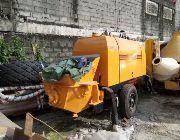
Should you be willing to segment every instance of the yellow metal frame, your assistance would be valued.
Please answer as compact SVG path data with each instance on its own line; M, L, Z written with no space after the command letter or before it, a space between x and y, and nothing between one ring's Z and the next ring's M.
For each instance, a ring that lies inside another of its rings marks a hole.
M180 90L180 81L176 80L176 81L171 80L173 81L165 81L165 89L177 91L178 90Z
M103 102L104 95L103 91L101 91L99 90L97 81L93 81L94 76L99 62L99 57L97 57L92 63L92 67L90 71L82 77L80 81L78 82L74 81L70 76L69 74L65 74L62 80L54 82L44 81L44 86L47 96L48 94L49 100L49 105L62 109L70 111L76 113L78 113L89 107L91 105L95 105L99 104Z

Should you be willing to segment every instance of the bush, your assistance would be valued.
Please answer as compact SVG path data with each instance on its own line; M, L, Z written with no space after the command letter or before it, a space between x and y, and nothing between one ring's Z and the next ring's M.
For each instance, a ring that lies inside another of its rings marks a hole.
M27 60L26 52L25 51L25 47L24 49L23 44L20 38L16 36L12 36L11 42L10 46L11 44L11 54L13 58L14 59L19 61L23 61Z
M22 61L22 62L27 60L27 57L25 49L23 45L24 45L22 41L18 36L15 35L11 37L10 43L6 43L5 39L2 36L0 39L0 64L8 63L12 60ZM32 43L33 51L35 56L35 60L38 61L39 61L43 62L44 60L44 56L42 54L42 49L38 44L34 43L33 45Z
M5 41L4 38L1 37L0 40L0 64L7 63L8 63L11 57L11 50L9 46Z

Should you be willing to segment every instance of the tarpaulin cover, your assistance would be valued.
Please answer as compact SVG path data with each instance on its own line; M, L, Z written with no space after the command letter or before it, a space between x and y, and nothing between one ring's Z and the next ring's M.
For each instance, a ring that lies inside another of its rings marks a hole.
M62 79L64 74L70 74L72 79L76 81L79 81L83 75L89 72L91 68L91 64L92 65L90 61L88 61L88 59L84 57L80 57L82 58L71 58L63 60L60 62L56 64L52 64L48 66L48 67L43 70L42 75L43 79L48 81L51 80L60 80Z

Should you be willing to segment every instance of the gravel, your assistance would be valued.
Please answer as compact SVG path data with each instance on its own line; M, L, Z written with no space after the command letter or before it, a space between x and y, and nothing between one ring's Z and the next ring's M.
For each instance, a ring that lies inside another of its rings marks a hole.
M133 140L179 140L180 138L180 95L169 92L165 94L166 93L143 94L139 94L139 99L138 108L134 117L129 120L125 120L126 127L134 126L134 131L130 139ZM105 130L106 131L111 131L112 129L110 118L109 108L105 109L101 114L93 114L90 109L80 113L78 118L74 119L72 118L72 114L58 109L49 108L45 110L37 112L33 112L34 116L44 121L55 129L59 131L64 138L76 136L78 134L90 134ZM35 121L33 131L38 133L47 135L51 139L60 139L53 131L40 123ZM24 127L24 123L25 115L11 118L13 121L22 127ZM120 119L122 122L125 121ZM125 123L120 123L123 124Z

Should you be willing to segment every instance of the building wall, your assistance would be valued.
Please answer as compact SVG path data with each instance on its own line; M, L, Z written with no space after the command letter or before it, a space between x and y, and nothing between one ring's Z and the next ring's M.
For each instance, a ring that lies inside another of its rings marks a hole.
M20 37L21 40L25 49L25 51L29 60L34 60L35 58L33 52L33 45L36 44L42 49L42 55L44 56L47 63L57 62L63 58L65 58L72 55L72 48L73 44L76 39L76 37L70 37L54 35L50 35L34 34L16 33L16 36ZM5 32L6 33L1 33L0 35L3 36L7 43L10 43L12 35L11 33L7 33Z
M150 15L146 13L146 0L78 0L0 0L0 10L4 10L0 14L0 29L1 33L11 31L16 33L21 34L23 39L30 35L30 40L35 37L37 41L51 43L53 37L58 43L54 43L48 47L46 45L46 43L41 43L43 48L50 48L49 50L53 50L54 52L49 51L49 53L44 54L49 62L57 61L57 57L61 57L71 55L70 50L66 51L63 49L56 49L61 48L61 44L69 42L72 45L76 37L83 36L90 36L93 32L100 33L104 32L105 30L112 31L116 31L125 30L127 33L127 35L133 38L137 38L143 40L149 37L159 37L166 40L170 37L176 26L176 31L179 27L178 23L180 19L178 12L178 10L176 12L176 17L171 20L163 19L162 14L162 10L163 6L167 6L175 11L175 6L171 0L151 0L152 2L156 2L159 6L158 10L158 14L156 16ZM24 41L27 47L31 48L31 44L27 44L25 39ZM54 54L56 50L58 52L62 54L58 56ZM179 0L177 1L176 8L179 9Z
M144 34L148 34L159 35L158 30L159 32L159 19L160 13L156 16L148 16L145 11L146 0L138 0L134 1L130 0L90 0L92 1L87 0L28 0L17 0L14 4L17 10L16 14L18 15L20 22L17 27L18 32L22 30L22 25L26 26L27 29L28 26L36 28L31 24L25 24L28 23L38 23L54 25L54 28L50 26L45 26L49 28L49 29L49 33L54 34L64 34L54 30L62 30L62 28L59 29L57 26L63 26L74 28L72 29L81 28L82 33L85 29L94 31L96 30L100 31L112 28L112 30L120 29L126 30L129 34L136 35L141 35L144 30L142 30L143 23L146 29ZM161 5L163 5L173 9L175 9L175 6L171 0L151 0L157 3L159 7L159 12L162 7ZM48 32L48 31L42 30L40 32ZM69 34L75 35L73 33L68 33ZM75 4L74 1L78 1ZM34 32L31 29L30 32ZM81 33L85 36L86 34ZM166 23L170 23L165 21L164 21ZM78 36L80 34L75 34ZM38 26L40 30L40 26Z
M64 35L81 36L85 36L90 35L94 32L102 32L107 29L110 30L114 30L118 29L127 31L130 35L141 35L141 22L142 4L141 0L132 1L130 0L123 1L119 0L90 0L92 1L86 0L78 0L78 3L75 5L72 0L33 0L16 0L19 2L14 4L18 12L16 12L19 18L16 28L17 33L18 32L43 33L48 34Z
M180 31L180 0L177 0L176 5L176 10L175 23L175 29L176 31Z
M172 0L151 0L152 2L156 2L158 5L158 16L153 16L146 13L146 0L134 0L136 1L128 0L78 0L14 0L13 6L14 12L17 18L17 23L15 28L17 32L34 33L53 34L57 35L74 36L85 36L90 35L94 32L98 32L100 33L107 29L108 30L125 30L129 35L133 37L142 36L159 36L163 39L168 37L174 29L174 19L170 20L163 19L163 12L162 10L164 5L171 9L175 10L175 6ZM164 27L164 30L160 29Z
M10 0L0 0L0 31L9 31L13 30L13 25L11 21L10 22L10 18L12 18L12 1Z

